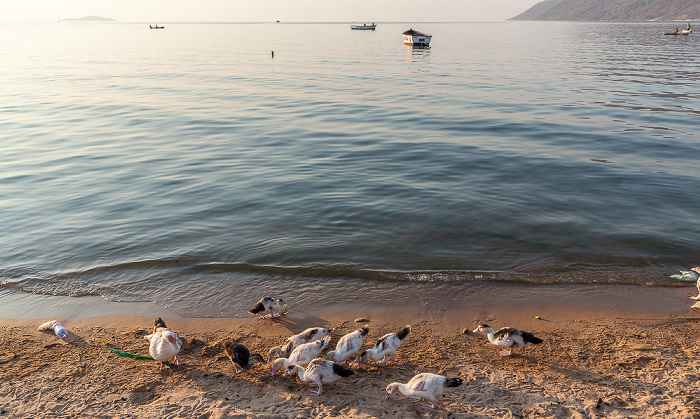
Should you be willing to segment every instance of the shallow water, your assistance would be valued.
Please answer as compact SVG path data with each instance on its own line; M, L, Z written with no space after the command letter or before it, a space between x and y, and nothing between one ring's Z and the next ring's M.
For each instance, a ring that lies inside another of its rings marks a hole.
M0 299L26 292L72 296L99 295L114 301L153 301L188 316L238 315L264 293L283 295L302 306L364 297L386 302L403 295L447 289L465 291L484 282L673 285L667 276L700 263L700 172L695 161L699 151L698 36L663 37L667 24L620 24L507 22L487 24L379 24L377 31L350 31L348 24L167 24L165 30L151 31L144 24L102 23L0 24L0 35L9 41L0 50L0 137L3 147L0 164ZM400 33L410 26L435 35L430 49L403 46Z

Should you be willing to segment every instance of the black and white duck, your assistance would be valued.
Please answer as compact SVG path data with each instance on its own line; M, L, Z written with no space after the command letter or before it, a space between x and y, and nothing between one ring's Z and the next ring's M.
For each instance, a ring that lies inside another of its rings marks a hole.
M298 334L289 337L281 347L279 346L271 348L269 352L268 362L271 362L274 357L277 356L283 358L288 358L293 350L300 345L322 339L331 334L335 330L332 328L323 328L315 327L313 328L309 328Z
M395 333L386 334L379 339L372 348L364 351L360 354L359 365L361 367L369 360L377 361L380 365L384 365L396 357L398 348L411 330L411 326L407 324L407 326Z
M282 299L276 299L266 296L259 300L256 304L252 309L248 311L249 314L260 315L259 320L267 318L275 318L280 316L286 313L287 307L286 302Z
M442 395L447 388L460 386L463 382L461 378L447 378L443 376L430 373L420 373L415 376L405 384L396 382L389 384L386 388L385 400L397 391L406 396L414 402L427 401L428 403L421 404L427 408L433 409L437 407L437 398Z
M531 333L508 327L504 327L495 332L489 325L482 323L477 326L473 333L486 333L488 340L494 345L507 348L499 353L503 356L511 356L514 352L515 348L521 348L533 344L538 344L543 342L542 339L538 338Z
M298 346L292 352L288 358L277 358L272 364L272 375L276 374L278 370L287 368L291 365L299 365L304 366L311 362L314 359L319 357L322 352L331 340L331 336L326 336L325 338Z
M354 364L359 364L360 356L359 354L365 337L369 331L369 326L364 326L363 328L356 330L341 337L336 346L336 349L326 353L325 358L340 364L345 363L350 356L357 355Z
M283 376L290 376L296 373L301 381L308 383L311 386L317 387L317 390L310 390L310 395L319 395L323 393L323 384L333 383L338 379L342 377L348 377L354 374L354 371L347 369L340 365L332 361L321 358L316 358L311 361L305 369L301 366L297 365L288 367Z

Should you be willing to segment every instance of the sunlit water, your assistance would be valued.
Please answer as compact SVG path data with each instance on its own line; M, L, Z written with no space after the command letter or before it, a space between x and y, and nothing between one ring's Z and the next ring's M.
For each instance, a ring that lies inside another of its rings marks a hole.
M300 306L364 298L388 301L402 294L446 288L460 293L484 281L546 283L622 283L672 286L669 275L700 263L700 79L699 36L662 36L665 24L504 23L488 24L379 24L377 31L351 31L348 24L166 24L164 30L149 30L145 24L99 23L0 24L0 143L0 295L9 298L23 292L76 296L97 294L114 301L153 301L189 316L239 315L263 294L283 295ZM435 35L430 49L404 47L401 32L411 27Z

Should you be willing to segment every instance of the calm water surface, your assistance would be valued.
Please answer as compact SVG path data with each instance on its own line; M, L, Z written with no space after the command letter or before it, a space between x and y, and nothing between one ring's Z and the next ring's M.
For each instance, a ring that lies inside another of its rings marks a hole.
M461 294L482 283L615 283L659 286L674 285L667 276L700 263L700 89L700 36L661 36L674 24L506 23L485 24L379 24L377 31L351 31L348 24L166 24L165 30L147 30L147 24L101 23L0 24L0 133L0 299L28 292L73 296L100 295L112 301L153 301L188 316L240 315L263 294L283 295L300 307L360 298L388 301L431 288ZM415 49L402 44L401 32L411 27L434 34L431 48Z

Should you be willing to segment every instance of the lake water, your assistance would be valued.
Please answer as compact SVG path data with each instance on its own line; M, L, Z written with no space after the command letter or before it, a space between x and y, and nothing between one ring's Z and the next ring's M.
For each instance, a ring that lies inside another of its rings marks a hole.
M679 24L507 23L379 23L377 31L351 31L347 24L166 24L163 30L148 30L148 24L106 23L0 23L0 145L0 302L28 293L71 296L100 295L109 301L151 301L187 316L240 316L262 295L284 296L292 304L304 308L359 299L384 302L435 290L461 294L480 284L624 284L672 286L669 274L700 264L700 55L700 35L661 36ZM401 33L411 27L434 35L430 49L404 46Z

